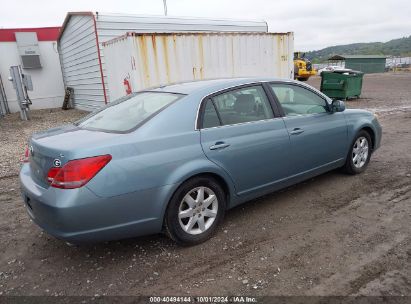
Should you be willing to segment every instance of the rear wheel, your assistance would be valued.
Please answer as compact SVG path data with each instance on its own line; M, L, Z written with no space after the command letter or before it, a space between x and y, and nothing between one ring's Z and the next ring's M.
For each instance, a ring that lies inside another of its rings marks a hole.
M354 140L352 144L346 160L345 166L343 168L346 173L351 174L357 174L361 173L365 170L368 165L371 156L372 148L372 142L369 133L362 129L357 135Z
M224 215L226 204L225 194L222 188L214 179L206 177L197 177L188 181L181 185L172 198L167 209L165 220L165 225L166 231L171 239L182 245L194 245L203 242L212 236L215 232Z

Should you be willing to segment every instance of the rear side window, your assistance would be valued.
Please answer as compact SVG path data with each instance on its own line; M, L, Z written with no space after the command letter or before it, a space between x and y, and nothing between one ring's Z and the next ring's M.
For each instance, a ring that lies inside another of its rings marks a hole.
M203 124L203 128L209 128L213 127L220 126L220 121L218 115L211 99L209 99L208 101L207 99L206 105L204 109Z
M97 112L92 114L76 124L83 128L114 132L125 132L130 131L154 116L170 104L183 96L184 95L179 94L156 92L143 92L128 96L121 100Z
M221 125L229 125L255 121L273 118L274 116L270 103L265 93L264 89L260 86L250 86L248 87L240 88L217 95L208 100L204 110L203 123L203 128L206 128Z

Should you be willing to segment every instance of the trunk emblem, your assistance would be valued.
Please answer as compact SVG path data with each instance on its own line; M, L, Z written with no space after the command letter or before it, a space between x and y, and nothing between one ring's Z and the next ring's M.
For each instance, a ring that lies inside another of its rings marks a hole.
M61 160L59 159L54 159L53 164L54 167L61 167Z

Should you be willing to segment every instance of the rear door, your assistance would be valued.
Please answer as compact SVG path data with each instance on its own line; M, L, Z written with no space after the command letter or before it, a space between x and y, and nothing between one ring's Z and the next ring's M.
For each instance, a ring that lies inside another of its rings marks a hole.
M282 83L272 83L270 85L284 113L284 121L290 137L291 147L289 156L292 160L294 174L297 174L313 170L320 170L324 167L337 165L345 160L347 149L347 127L344 113L340 112L330 113L327 102L324 97L318 94L313 90L296 84Z
M272 105L262 85L250 85L225 91L211 96L203 101L200 114L201 142L204 152L209 159L228 172L234 182L237 193L241 195L250 193L272 187L278 181L289 176L289 157L290 147L289 136L281 117L274 114Z

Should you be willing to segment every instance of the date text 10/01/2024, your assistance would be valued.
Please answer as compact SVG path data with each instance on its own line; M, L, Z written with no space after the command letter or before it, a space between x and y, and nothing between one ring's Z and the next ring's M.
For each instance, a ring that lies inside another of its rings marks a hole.
M179 297L159 296L149 297L149 302L152 303L257 303L257 299L255 297L239 296L231 296L233 297L224 296L220 297L216 296L183 296Z

